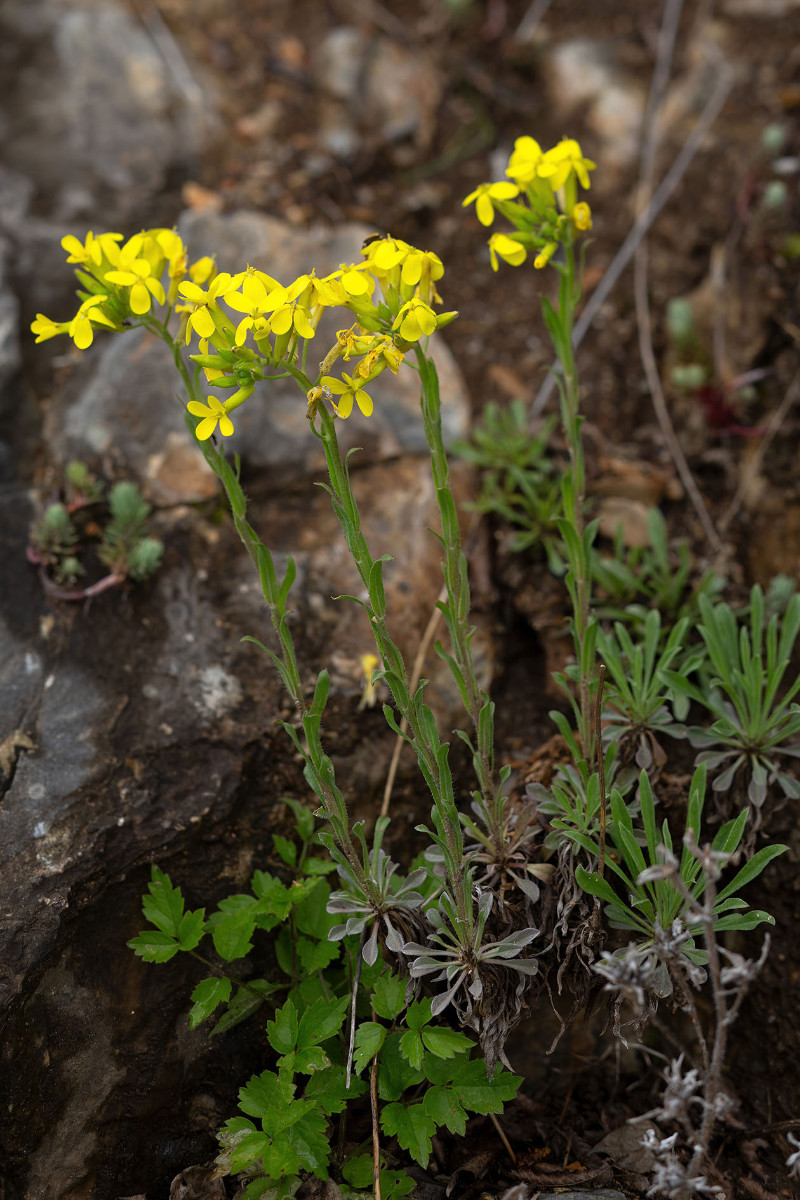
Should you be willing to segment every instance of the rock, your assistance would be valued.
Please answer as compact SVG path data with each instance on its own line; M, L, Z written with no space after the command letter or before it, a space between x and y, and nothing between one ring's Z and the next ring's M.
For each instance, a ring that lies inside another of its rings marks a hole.
M642 501L623 496L606 496L600 502L597 508L596 515L599 522L599 532L613 541L621 530L623 545L627 547L646 547L650 545L650 537L647 522L650 507Z
M582 106L586 108L586 124L598 137L600 144L597 148L584 146L584 153L597 161L603 170L622 169L635 161L639 147L639 138L646 101L645 93L638 82L625 76L616 64L611 43L604 41L576 38L548 47L544 67L551 97L556 107L566 114Z
M67 390L66 402L52 412L47 438L60 462L80 455L109 455L120 470L153 484L152 498L160 503L194 502L202 498L204 464L185 427L179 381L170 355L162 343L143 331L102 339L86 353ZM193 258L215 253L221 270L238 271L249 262L286 282L312 267L324 275L344 262L359 261L361 246L370 229L355 224L338 229L295 230L276 220L245 211L226 215L194 211L184 214L180 226ZM235 434L226 444L254 471L267 472L271 489L322 475L325 461L318 440L308 426L305 398L293 380L282 380L262 387L235 415ZM368 420L357 414L338 426L343 452L362 446L361 462L383 462L405 453L426 453L416 374L406 367L396 376L387 370L370 387L376 410ZM463 384L449 350L440 339L434 339L433 354L440 374L443 432L448 443L465 436L468 426L468 406ZM325 316L308 351L316 360L322 359L350 314L338 309Z
M185 169L206 144L212 128L213 110L163 25L137 19L117 0L74 0L64 4L51 0L22 5L7 2L1 7L6 37L19 51L5 82L3 107L10 127L4 151L4 163L33 180L56 220L93 220L98 202L102 203L109 227L134 218L150 198L163 188L171 171Z
M19 301L9 282L9 266L11 254L11 245L7 238L0 237L0 412L5 413L9 401L3 395L9 383L18 373L21 363L19 331L20 315Z
M441 75L433 59L418 47L411 49L383 35L372 37L363 31L349 26L334 28L324 39L317 52L314 73L322 92L319 127L322 144L335 156L345 158L352 156L360 146L360 132L370 134L391 144L410 138L418 150L430 147L435 127L435 119L442 93Z

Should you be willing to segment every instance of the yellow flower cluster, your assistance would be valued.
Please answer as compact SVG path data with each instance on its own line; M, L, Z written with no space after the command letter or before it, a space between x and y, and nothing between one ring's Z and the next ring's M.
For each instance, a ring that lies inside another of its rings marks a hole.
M463 207L475 202L478 219L485 226L491 226L498 211L516 227L512 234L498 232L491 235L489 245L492 268L497 272L500 260L516 267L525 262L530 251L535 252L534 267L540 269L547 265L560 245L591 228L591 210L586 202L577 200L578 185L585 189L590 187L589 171L595 170L595 163L584 157L580 144L573 139L564 139L546 152L530 135L517 138L505 173L509 180L482 184L464 199Z
M314 337L324 309L343 306L356 317L357 323L339 334L323 365L329 371L337 358L360 358L353 372L340 380L324 372L308 394L310 417L324 398L339 417L348 418L355 403L364 415L372 413L373 403L363 387L387 368L397 373L409 347L455 319L456 313L436 314L431 305L442 302L435 288L444 271L440 258L392 237L367 239L361 263L344 264L324 278L304 273L287 286L252 266L234 275L217 271L213 258L204 257L191 264L180 236L171 229L149 229L124 242L120 233L88 234L84 243L70 234L61 241L81 285L79 311L69 321L57 322L39 313L31 326L38 342L66 332L81 350L91 345L96 327L120 331L134 323L164 330L173 311L181 315L180 337L188 346L196 334L200 351L192 356L210 387L232 391L225 400L209 395L207 405L191 400L187 410L199 419L195 432L202 441L218 430L224 437L234 433L229 414L249 397L268 369L278 368L298 376L304 369L307 342ZM165 311L155 315L154 305Z

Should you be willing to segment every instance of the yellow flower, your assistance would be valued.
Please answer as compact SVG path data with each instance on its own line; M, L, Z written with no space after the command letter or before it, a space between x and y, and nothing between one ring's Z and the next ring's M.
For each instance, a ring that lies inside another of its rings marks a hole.
M342 380L329 376L323 376L320 380L321 385L335 395L341 397L337 402L331 401L337 415L342 419L346 419L352 414L354 401L364 416L370 416L373 411L373 402L371 398L362 388L359 380L355 380L343 372Z
M83 302L72 320L68 325L67 331L79 349L86 349L93 343L93 323L109 327L113 329L117 326L101 311L96 311L96 306L101 304L107 299L107 295L93 295Z
M235 430L223 404L217 397L207 396L208 406L195 401L190 401L187 406L188 410L192 415L202 418L195 431L197 438L202 441L207 440L215 431L218 424L221 436L231 436Z
M393 324L392 329L399 332L400 336L406 341L411 342L417 341L424 336L428 336L434 332L437 325L436 315L429 305L419 300L411 300L402 306Z
M592 228L592 216L590 206L584 202L579 202L574 206L571 214L573 223L576 229L581 232L587 231Z
M505 173L522 187L530 185L536 177L538 168L543 156L539 143L529 136L524 136L516 139L515 146L509 161L509 165Z
M482 184L465 198L462 203L462 208L475 201L476 203L476 211L479 221L485 226L491 225L495 215L493 201L501 201L514 198L519 194L519 188L516 183L504 181Z
M387 237L375 239L364 246L362 252L366 258L368 270L372 273L379 275L387 273L403 262L407 254L411 248L403 240Z
M356 297L369 296L375 285L364 277L368 264L351 265L341 264L336 277L341 284L348 297Z
M588 190L590 186L588 171L595 169L596 163L584 158L579 143L573 139L562 139L557 146L546 152L537 168L538 175L548 180L554 191L558 191L574 173L583 188Z
M249 330L253 328L256 338L264 336L270 331L264 313L272 310L268 303L270 294L280 287L278 281L260 271L252 271L242 278L240 290L233 290L226 293L224 298L227 305L236 311L248 314L240 322L236 330L235 345L242 346Z
M364 682L364 686L359 706L359 710L366 708L372 708L376 705L378 698L377 689L373 681L373 673L381 665L381 661L375 654L369 653L359 655L359 664Z
M204 256L194 262L189 268L190 279L196 284L201 285L209 281L216 271L216 266L214 258L209 256Z
M518 266L525 262L527 255L526 247L510 236L502 233L494 233L488 241L492 268L495 272L499 269L498 258L513 266Z
M63 333L67 332L69 322L55 322L50 318L41 313L37 313L36 318L31 325L31 330L36 335L36 342L37 344Z
M212 338L217 328L213 314L218 308L217 301L236 288L239 280L226 273L222 273L213 278L206 292L195 283L187 281L180 284L178 290L182 296L190 302L183 310L190 312L186 332L186 345L190 342L192 328L202 338Z
M122 239L124 235L116 233L105 233L96 237L91 230L87 234L85 243L81 243L79 239L73 235L67 235L61 239L61 245L68 253L67 263L79 263L90 268L100 266L104 257L109 258L109 249Z
M113 247L111 258L115 265L114 269L104 272L104 281L113 285L129 288L129 302L131 311L137 315L143 315L151 310L151 296L160 304L164 304L166 299L163 287L158 277L163 269L164 254L157 242L149 236L135 235L121 248Z

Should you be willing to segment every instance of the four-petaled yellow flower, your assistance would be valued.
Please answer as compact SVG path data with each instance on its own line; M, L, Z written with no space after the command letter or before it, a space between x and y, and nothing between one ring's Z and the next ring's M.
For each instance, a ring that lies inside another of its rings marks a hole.
M492 269L496 272L499 268L498 257L513 266L519 266L527 259L527 248L508 234L496 233L489 238L489 247Z
M123 239L123 235L115 233L105 233L95 237L91 230L87 234L85 243L81 243L79 239L73 235L67 235L61 239L61 245L68 253L67 262L90 266L100 267L104 257L109 258L109 249Z
M36 318L31 325L31 330L36 336L36 342L37 344L66 332L70 322L56 322L42 313L37 313Z
M278 281L260 271L253 271L242 278L240 290L233 290L226 293L224 298L227 305L236 311L248 314L240 322L235 333L235 343L238 347L244 344L249 330L253 329L256 338L266 336L269 330L265 313L270 312L271 308L268 303L270 294L280 287Z
M222 273L213 278L206 292L195 283L187 281L180 284L178 289L180 293L190 303L185 308L190 312L186 332L186 344L190 342L192 329L202 338L212 338L217 328L212 314L217 308L217 301L236 288L239 281L227 273Z
M589 189L590 183L588 171L595 169L596 164L583 156L579 143L573 139L563 139L557 146L546 152L537 168L537 175L548 180L554 191L558 191L567 181L573 172L584 189Z
M343 372L341 380L331 376L322 376L320 384L336 396L340 397L338 401L331 401L335 411L340 418L346 419L352 414L354 401L364 416L370 416L373 411L373 400L363 389L359 380L355 379Z
M116 329L114 322L101 311L97 310L97 306L102 304L108 297L102 294L92 296L83 302L68 326L67 331L75 343L76 347L82 350L87 348L93 343L93 323Z
M197 438L202 441L209 439L219 424L219 429L222 436L231 436L234 431L234 426L222 402L216 396L207 396L208 407L196 401L190 401L187 406L188 410L192 415L202 418L195 431Z
M112 285L129 288L129 302L131 311L136 315L143 315L151 310L151 297L163 305L166 299L164 289L158 277L161 273L165 257L161 248L155 241L151 247L146 247L142 235L135 235L120 249L114 247L111 260L115 262L115 268L105 272L104 280ZM156 261L146 256L148 248Z
M519 194L519 187L514 183L503 181L481 184L462 201L462 207L476 201L476 211L479 221L485 226L492 225L495 214L493 201L500 201L512 199Z
M534 180L543 157L543 153L539 144L535 139L526 135L516 139L515 146L505 173L522 187L530 185Z
M436 315L430 307L422 301L412 299L402 306L392 326L393 330L399 333L404 340L410 342L418 341L422 336L428 336L434 332L437 326Z
M307 289L310 277L301 276L287 287L277 286L269 295L264 309L273 313L266 321L267 329L279 336L286 334L293 330L301 337L308 339L315 337L315 330L311 320L311 314L307 306L301 303L302 293Z

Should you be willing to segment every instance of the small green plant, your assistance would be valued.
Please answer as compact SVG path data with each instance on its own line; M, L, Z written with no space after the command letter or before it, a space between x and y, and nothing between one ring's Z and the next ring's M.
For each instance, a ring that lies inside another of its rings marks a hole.
M28 559L39 567L43 585L49 593L59 599L80 600L88 599L109 588L119 586L127 580L142 582L158 570L163 556L163 542L147 534L147 523L152 509L143 499L137 486L131 482L119 482L112 487L108 500L107 517L97 511L103 500L103 488L84 463L73 460L65 470L65 501L50 504L31 532ZM90 551L107 571L107 575L80 589L72 590L78 578L87 574ZM97 544L98 527L101 538Z
M716 719L709 728L690 726L688 733L691 744L702 749L697 761L718 772L711 787L717 792L728 791L740 770L747 781L747 798L758 811L763 805L770 784L777 783L788 798L800 798L800 783L782 767L780 756L800 757L800 746L787 743L800 732L800 706L792 701L800 690L800 675L780 693L800 627L800 595L792 595L781 620L775 612L766 623L763 591L757 584L751 591L749 621L740 623L727 603L712 605L706 597L699 599L702 622L699 628L708 653L708 668L702 675L703 687L690 683L684 675L669 670L664 674L677 696L681 694L703 706Z
M531 434L527 412L523 402L515 398L506 409L490 401L484 410L480 422L473 428L470 441L456 443L452 450L481 470L481 492L472 506L478 512L499 516L514 530L510 545L511 551L520 552L534 546L541 546L546 555L549 567L557 575L563 574L565 567L561 552L561 539L555 522L561 514L561 494L560 473L549 451L549 442L556 423L553 419L546 421L538 433Z
M260 870L254 873L251 893L228 896L208 918L204 909L187 911L180 890L155 866L142 911L151 926L128 944L147 962L165 962L185 951L214 972L195 986L189 1020L193 1029L220 1011L214 1033L232 1028L283 993L283 1000L266 1023L267 1042L275 1059L239 1090L240 1115L226 1121L219 1133L218 1173L239 1175L247 1198L292 1196L305 1172L325 1181L332 1170L354 1195L373 1194L375 1170L379 1172L377 1191L386 1200L408 1194L414 1183L382 1153L378 1157L348 1139L346 1120L356 1101L371 1089L373 1102L382 1101L379 1129L424 1168L429 1161L432 1137L440 1126L463 1136L468 1113L500 1113L522 1082L498 1065L488 1078L484 1062L471 1056L476 1044L463 1033L435 1023L431 999L409 1002L410 983L391 973L377 953L365 952L362 924L345 934L333 924L340 907L323 876L336 865L314 851L321 845L311 812L288 798L295 815L299 841L276 836L276 851L296 875L290 886ZM248 958L260 932L274 932L277 964L286 978L281 982L232 974L230 965ZM209 938L217 964L198 949ZM369 1085L360 1078L369 1069Z
M137 486L130 482L119 482L113 486L109 497L110 519L104 529L97 555L113 574L129 577L137 582L142 582L157 570L163 555L163 543L159 540L146 535L146 527L151 508L143 499Z
M29 561L36 563L60 585L71 586L84 571L77 555L79 535L74 523L62 502L54 502L48 506L42 516L33 527L28 554Z
M722 588L724 580L712 571L706 571L695 587L691 587L691 556L688 544L684 539L670 548L665 518L658 508L648 510L647 521L649 545L625 547L622 528L618 528L610 555L602 555L593 547L591 562L592 579L596 590L595 611L599 619L621 621L639 627L649 611L655 609L660 612L666 633L674 622L686 617L692 622L697 620L699 597L703 595L714 598Z
M703 929L693 912L693 901L700 902L707 880L700 860L690 848L699 843L706 789L706 768L702 765L695 771L690 787L683 848L675 880L669 860L673 853L673 840L666 820L658 828L652 789L646 771L641 772L639 782L641 829L636 830L629 810L616 788L610 793L611 813L610 833L618 858L607 856L605 864L623 887L623 896L618 894L601 870L591 872L579 865L575 875L582 889L606 902L606 914L611 926L636 934L637 953L654 950L660 964L653 986L656 996L668 996L676 983L682 994L686 991L686 979L676 978L674 949L679 947L687 978L692 982L692 967L707 963L707 952L697 947L695 939ZM727 930L750 930L763 923L774 924L774 918L762 910L750 910L736 892L759 875L771 860L789 848L783 845L766 846L747 860L731 881L714 895L713 934ZM749 812L745 808L736 819L724 823L715 836L709 850L722 863L729 861L740 846ZM586 840L583 844L590 853L598 851Z
M559 294L542 300L542 313L558 359L561 429L570 462L557 484L546 456L548 430L531 446L520 405L491 412L469 455L491 471L483 504L508 517L525 537L537 526L566 581L574 659L557 678L569 696L572 718L555 716L571 758L548 795L519 800L511 789L510 768L496 761L494 703L479 681L473 657L469 578L443 436L438 378L427 340L458 315L434 311L444 267L436 254L387 236L368 240L360 259L321 278L313 270L284 285L256 267L221 273L208 255L191 263L179 234L167 229L62 239L80 283L78 312L63 323L38 314L32 328L40 341L65 333L83 350L100 330L145 329L167 345L186 392L186 427L226 492L234 525L258 573L274 637L265 650L290 696L294 717L281 723L300 759L324 829L316 831L311 813L292 800L297 836L273 838L279 875L256 869L247 892L223 898L213 912L187 908L168 876L155 868L142 908L150 926L129 944L147 962L165 962L184 952L204 965L192 995L191 1025L214 1018L216 1034L267 1008L266 1041L254 1038L257 1071L239 1092L240 1112L221 1129L218 1171L241 1175L246 1199L283 1200L311 1181L334 1178L346 1198L366 1194L381 1200L408 1194L412 1183L398 1166L400 1152L425 1167L437 1129L464 1135L468 1113L498 1113L521 1082L502 1068L506 1036L552 972L560 990L570 955L586 980L606 936L602 913L637 937L635 962L658 961L656 988L700 986L701 956L707 954L718 998L716 931L751 928L766 918L734 895L782 848L760 850L717 895L714 863L738 851L747 815L725 823L706 854L696 847L706 780L702 767L693 780L687 820L687 859L672 863L668 827L656 831L655 804L646 773L639 780L642 827L637 832L619 735L602 750L595 593L607 579L621 624L602 643L609 657L609 720L653 769L659 757L655 732L676 733L663 714L664 699L684 709L695 696L683 676L695 659L678 656L691 619L688 550L670 559L663 518L651 517L652 553L619 572L597 562L596 524L585 520L586 471L573 337L591 209L577 197L595 166L571 138L546 151L525 136L517 141L503 181L480 185L469 198L485 226L500 212L515 230L490 237L490 261L552 269ZM323 668L311 693L297 661L290 601L297 570L289 557L283 575L251 523L238 469L223 453L237 411L266 383L291 377L326 461L326 490L352 562L355 593L375 642L370 686L383 681L387 725L413 749L430 808L426 850L410 867L391 861L386 820L354 824L324 736L330 677ZM438 508L444 596L439 605L448 636L437 649L449 666L463 702L467 729L454 732L469 749L470 779L454 778L448 743L394 639L383 571L392 555L371 550L337 430L355 413L371 416L373 381L406 365L419 379L421 420ZM117 484L109 498L110 515L97 553L110 575L69 598L82 597L156 569L162 547L145 533L149 508L133 484ZM72 553L71 511L97 503L90 473L74 468L67 508L51 517L44 543L56 559ZM774 718L771 668L785 670L800 614L790 600L779 647L769 652L778 625L768 625L764 711ZM322 354L308 350L326 309L344 310L350 324ZM684 619L662 637L661 605ZM705 1120L693 1161L706 1155L712 1126ZM702 636L723 690L729 677L718 668L706 629ZM696 927L703 930L706 952L693 943ZM265 935L272 951L257 968ZM719 1079L722 1042L713 1051ZM713 1085L706 1109L715 1119Z
M663 649L659 650L661 639L661 616L657 608L649 611L644 621L641 641L634 642L627 628L617 621L611 634L601 630L598 635L598 651L609 676L604 693L604 736L609 740L619 741L624 753L632 745L634 760L638 766L647 770L662 768L668 758L658 739L659 734L681 739L686 736L686 729L676 722L668 705L671 689L663 674L679 656L684 656L684 643L689 627L689 618L680 619L672 628ZM695 656L691 663L684 663L684 671L690 671L700 656Z

